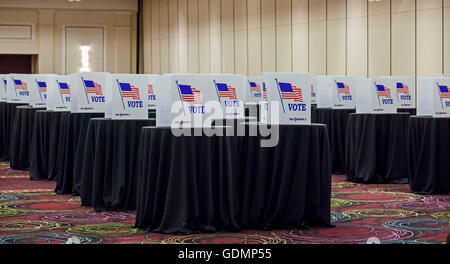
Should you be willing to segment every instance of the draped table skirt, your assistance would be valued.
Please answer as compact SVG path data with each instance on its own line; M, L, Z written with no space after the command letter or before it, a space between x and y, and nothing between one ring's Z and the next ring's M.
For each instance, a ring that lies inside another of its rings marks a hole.
M44 110L44 108L34 108L28 105L23 105L18 107L17 105L11 132L11 137L10 152L10 165L12 169L17 170L28 170L30 167L30 152L29 152L31 143L33 126L34 122L34 115L37 110Z
M409 118L409 113L397 113L395 114L349 114L346 142L346 152L345 156L346 164L347 180L354 182L383 184L381 183L408 183L407 148L407 141Z
M104 117L104 113L74 113L64 112L61 117L60 130L60 134L58 146L58 156L60 157L58 160L57 183L55 190L55 193L62 194L80 195L82 161L84 154L85 144L88 125L91 118L99 118Z
M316 108L311 110L314 112L312 122L315 123L325 124L328 128L328 133L330 142L332 157L332 173L335 174L342 175L346 174L345 167L345 145L347 126L348 118L351 113L355 113L355 109L342 109L320 108Z
M162 233L180 233L234 231L245 229L261 229L313 227L330 227L331 175L331 157L326 125L297 126L279 126L279 142L274 148L260 148L261 136L246 137L226 136L174 136L169 128L143 128L140 141L140 166L136 227ZM256 128L249 128L258 124L247 121L244 125L247 131Z
M30 180L48 180L53 181L57 180L57 168L59 156L58 151L58 146L60 134L60 123L61 117L64 112L60 112L48 110L39 110L35 112L34 118L33 131L30 150Z
M114 120L107 118L92 118L89 123L86 136L85 147L83 157L83 165L81 177L81 189L80 193L82 205L87 206L92 206L96 211L109 210L117 210L124 211L136 209L137 169L139 138L142 126L155 126L155 119L135 120Z
M0 102L0 161L10 161L10 150L11 134L13 122L16 111L16 106L26 105L22 103L12 103Z
M410 187L413 192L423 194L450 194L450 163L448 160L448 154L450 147L450 118L436 118L421 116L410 116L409 138L409 165Z

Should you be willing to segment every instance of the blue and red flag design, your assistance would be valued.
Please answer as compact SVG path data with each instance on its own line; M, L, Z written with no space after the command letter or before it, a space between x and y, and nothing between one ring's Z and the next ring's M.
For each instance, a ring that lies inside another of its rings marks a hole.
M338 94L343 94L350 95L350 90L349 86L342 82L337 82L336 85L337 83Z
M129 83L119 83L122 95L125 98L131 98L135 100L140 100L139 88L135 87Z
M187 102L191 102L197 105L202 105L202 95L200 91L194 88L189 85L178 85L180 90L182 101Z
M27 83L23 81L16 79L15 78L14 83L16 90L21 90L26 91L28 90L27 85Z
M219 95L220 98L227 98L231 100L237 100L236 89L225 83L216 83L216 85Z
M152 84L148 84L148 93L149 95L153 95L154 94L153 85Z
M260 85L255 82L250 82L251 91L253 92L260 93L261 91L261 85Z
M47 87L46 82L38 81L37 83L39 87L39 91L42 93L46 93L47 91Z
M302 91L301 89L295 86L290 83L285 83L279 82L279 86L281 94L282 99L288 99L293 100L296 102L303 102Z
M441 98L445 98L450 99L450 91L448 86L444 85L439 85L439 89L441 97Z
M398 82L397 85L397 93L402 93L406 95L409 95L409 87L406 85L400 82Z
M95 94L100 96L103 95L102 90L102 86L94 81L90 80L83 80L86 88L86 92L89 94Z
M380 97L391 98L391 92L390 88L387 87L383 85L376 85L377 91L378 96Z
M68 83L62 82L57 83L59 84L59 87L62 95L63 94L69 95L71 94L70 91L70 85Z

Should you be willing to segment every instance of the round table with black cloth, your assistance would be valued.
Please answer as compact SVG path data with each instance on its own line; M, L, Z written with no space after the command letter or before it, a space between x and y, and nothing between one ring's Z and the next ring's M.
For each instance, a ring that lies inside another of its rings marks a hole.
M10 103L0 102L0 161L10 161L10 151L11 133L14 117L16 110L16 106L26 105L22 103Z
M346 141L346 152L345 156L346 164L347 180L354 182L383 184L384 183L408 183L407 146L407 141L409 118L409 113L397 113L393 114L350 114L348 122Z
M265 229L288 228L317 227L331 227L330 217L331 211L330 203L331 199L331 154L327 126L322 124L312 124L310 125L279 125L279 141L275 147L260 147L262 136L244 137L240 146L239 154L241 155L238 198L239 204L238 212L240 227L246 229ZM246 123L246 130L254 129L249 126L261 126L257 124Z
M104 113L74 113L64 112L61 117L59 142L58 144L59 148L58 152L60 156L59 160L57 175L57 184L55 190L56 193L61 194L65 194L80 195L81 177L82 161L84 154L85 143L88 125L91 118L100 118L104 117Z
M30 167L30 152L29 152L31 143L33 126L34 122L34 115L37 110L44 110L44 108L34 108L28 105L24 105L20 106L17 106L13 122L10 139L10 165L12 169L17 170L28 170Z
M34 121L33 132L30 150L30 180L48 180L53 181L57 180L57 175L59 160L61 157L59 151L60 124L61 118L64 112L60 112L48 110L37 110L34 116L35 120Z
M342 109L320 108L311 109L313 113L312 118L312 122L315 123L325 124L328 128L328 133L330 142L332 157L332 173L335 174L342 175L346 174L345 167L345 146L346 134L348 118L351 113L355 113L355 109Z
M139 164L139 175L138 198L136 216L136 227L159 233L180 233L187 234L198 232L240 231L237 221L237 191L236 182L238 175L238 137L217 136L183 136L177 137L173 135L170 127L144 127L140 136ZM190 132L194 135L195 131Z
M413 192L423 194L450 194L450 163L448 157L448 153L450 149L450 118L435 118L423 116L410 116L409 138L409 165L410 187Z
M81 189L80 193L82 205L87 206L91 206L98 211L108 210L123 211L132 210L136 209L137 169L139 138L142 126L155 126L155 119L135 120L115 120L107 118L92 118L89 123L86 138L81 179Z

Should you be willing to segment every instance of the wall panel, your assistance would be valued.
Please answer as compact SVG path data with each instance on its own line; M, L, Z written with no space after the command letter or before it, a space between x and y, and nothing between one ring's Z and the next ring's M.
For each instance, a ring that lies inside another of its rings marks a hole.
M415 76L415 0L392 0L392 22L391 26L392 36L392 75L404 75Z
M309 70L311 74L316 75L325 75L327 67L326 65L327 59L327 49L326 45L327 41L326 19L327 13L326 4L326 0L310 0L309 3Z
M368 32L367 21L367 0L347 0L347 74L351 76L363 77L367 77L368 73L368 59L367 48L368 40L367 36Z
M261 4L260 0L247 0L247 10L248 32L248 48L247 46L248 54L248 74L251 76L260 75L262 70L262 59L261 22Z
M308 17L309 13L308 6L308 0L292 0L292 71L297 72L308 72L309 62L308 64L309 57L308 26L309 28Z
M384 0L386 1L374 2L369 2L368 5L368 60L368 67L369 77L376 77L391 74L391 63L390 50L391 46L390 41L390 0Z
M261 0L261 28L262 56L262 72L272 72L277 71L276 64L276 45L275 22L275 0Z

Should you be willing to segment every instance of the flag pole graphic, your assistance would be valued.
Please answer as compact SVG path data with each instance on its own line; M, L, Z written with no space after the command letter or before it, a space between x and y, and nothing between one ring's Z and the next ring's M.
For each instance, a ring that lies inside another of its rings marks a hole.
M41 101L42 101L42 97L40 89L39 83L37 79L35 79L37 86Z
M379 95L378 87L377 86L375 81L374 83L376 91L376 92L378 99L379 106L381 106Z
M438 83L436 83L437 85L439 96L440 96L441 108L444 109L442 98L442 96L440 88Z
M60 83L58 82L60 81L56 80L58 87L59 92L61 97L62 104L64 104L63 96L62 96Z
M12 77L11 76L12 79L15 91L16 97L19 96L17 94L17 90L15 82L15 79Z
M341 98L339 92L339 87L336 80L334 80L336 84L338 95L339 102L341 102Z
M83 76L81 76L81 78L83 85L87 101L88 104L91 104L89 102L88 95L85 82Z
M218 87L216 82L214 79L214 83L216 88L217 96L218 94L219 103L221 103L220 94L219 96Z
M125 109L125 107L123 97L121 88L120 83L118 79L116 79L117 84L119 89L119 92L123 106L124 111Z
M277 78L275 78L276 84L277 82L278 90L279 94L283 110L284 113L286 113L285 111L283 99L281 94L281 90L279 89L281 89Z
M179 94L180 98L180 102L181 102L184 114L186 117L186 114L182 98L180 89L181 89L179 85L177 80L175 81L177 85L177 90ZM195 98L194 94L193 97Z

